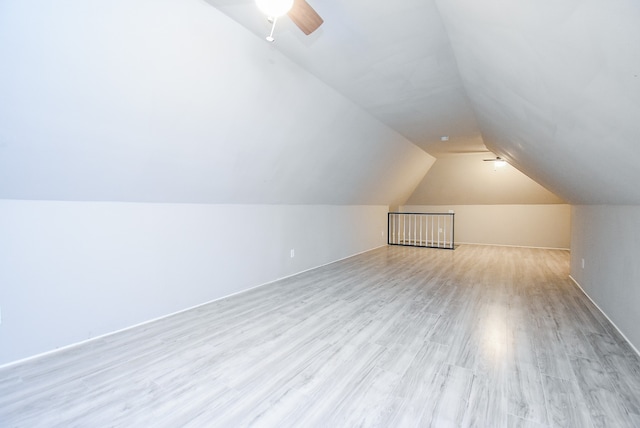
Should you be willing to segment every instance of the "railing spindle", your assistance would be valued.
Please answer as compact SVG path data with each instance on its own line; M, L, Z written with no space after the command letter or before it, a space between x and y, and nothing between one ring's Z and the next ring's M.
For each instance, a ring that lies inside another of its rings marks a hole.
M389 213L388 218L388 231L389 235L388 242L391 245L396 245L438 248L455 249L454 235L454 213Z
M443 247L447 248L447 233L446 235L447 227L447 222L446 217L443 217L443 222L445 223L445 227L443 228L444 232L443 237Z

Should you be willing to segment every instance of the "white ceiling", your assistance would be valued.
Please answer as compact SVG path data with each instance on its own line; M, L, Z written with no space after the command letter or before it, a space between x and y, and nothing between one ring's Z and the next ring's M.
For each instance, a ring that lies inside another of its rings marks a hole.
M355 102L376 117L433 155L450 150L486 150L481 138L479 128L461 80L448 36L435 3L431 0L375 1L367 0L312 0L311 4L326 21L313 35L306 36L286 17L280 19L276 26L274 47ZM263 39L270 32L270 24L258 11L253 0L206 0ZM442 144L439 138L446 134L451 138L447 144Z
M250 0L135 0L87 1L5 0L0 3L0 159L0 198L159 202L313 204L398 204L408 198L434 162L433 156L490 149L562 199L573 204L640 204L640 4L639 0L308 0L326 21L317 32L307 37L285 18L278 22L274 45L264 41L270 26ZM448 143L439 142L442 134L451 137Z
M636 0L553 0L435 0L308 0L326 21L316 33L306 37L285 17L277 25L273 47L265 41L265 49L277 49L428 152L437 156L450 152L483 150L485 145L508 160L526 174L571 203L640 204L640 98L640 3ZM257 11L252 0L205 0L262 38L269 32L269 24ZM439 142L440 135L450 135L448 144Z

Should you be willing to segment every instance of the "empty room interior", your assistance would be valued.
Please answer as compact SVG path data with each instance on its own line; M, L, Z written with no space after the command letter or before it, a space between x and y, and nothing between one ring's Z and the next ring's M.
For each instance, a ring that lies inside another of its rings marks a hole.
M640 3L635 0L588 1L356 0L280 0L275 11L263 0L145 0L79 1L5 0L0 3L0 319L0 426L5 427L285 427L352 427L640 427Z

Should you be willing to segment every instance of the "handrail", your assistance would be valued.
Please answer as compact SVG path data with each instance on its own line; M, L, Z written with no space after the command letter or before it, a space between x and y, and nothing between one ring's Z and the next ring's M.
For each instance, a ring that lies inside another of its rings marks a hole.
M454 239L455 213L426 213L404 212L388 212L388 245L395 245L425 247L432 248L455 249Z

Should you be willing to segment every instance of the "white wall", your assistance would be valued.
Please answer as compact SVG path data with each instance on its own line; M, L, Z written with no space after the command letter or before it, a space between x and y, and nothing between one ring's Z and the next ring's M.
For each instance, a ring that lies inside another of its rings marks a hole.
M455 154L438 158L405 204L400 210L406 212L447 212L451 209L455 211L455 242L483 244L556 248L570 248L570 207L559 198L512 166L495 167L493 163L483 161L494 156L490 153L474 154Z
M640 347L640 206L615 206L591 205L591 206L572 206L571 275L575 280L616 325L638 350ZM584 258L584 268L581 267Z
M114 0L103 2L75 0L54 3L41 0L3 0L0 9L0 100L0 198L11 199L250 204L304 204L385 205L404 202L435 159L289 59L261 37L257 37L204 1L162 0Z
M405 212L447 212L454 209L455 215L455 244L466 243L555 248L569 248L570 242L570 206L565 204L551 204L509 205L407 205L399 208Z
M312 206L157 204L99 202L56 202L0 200L0 305L2 312L0 331L0 364L9 362L120 329L358 253L385 244L387 206ZM295 258L290 258L291 248L295 249Z
M4 320L0 328L0 363L25 357L157 317L384 244L387 204L406 201L435 159L254 35L204 1L161 0L65 1L54 4L43 0L5 0L0 5L0 107L0 306ZM295 260L288 257L292 246L297 250Z

